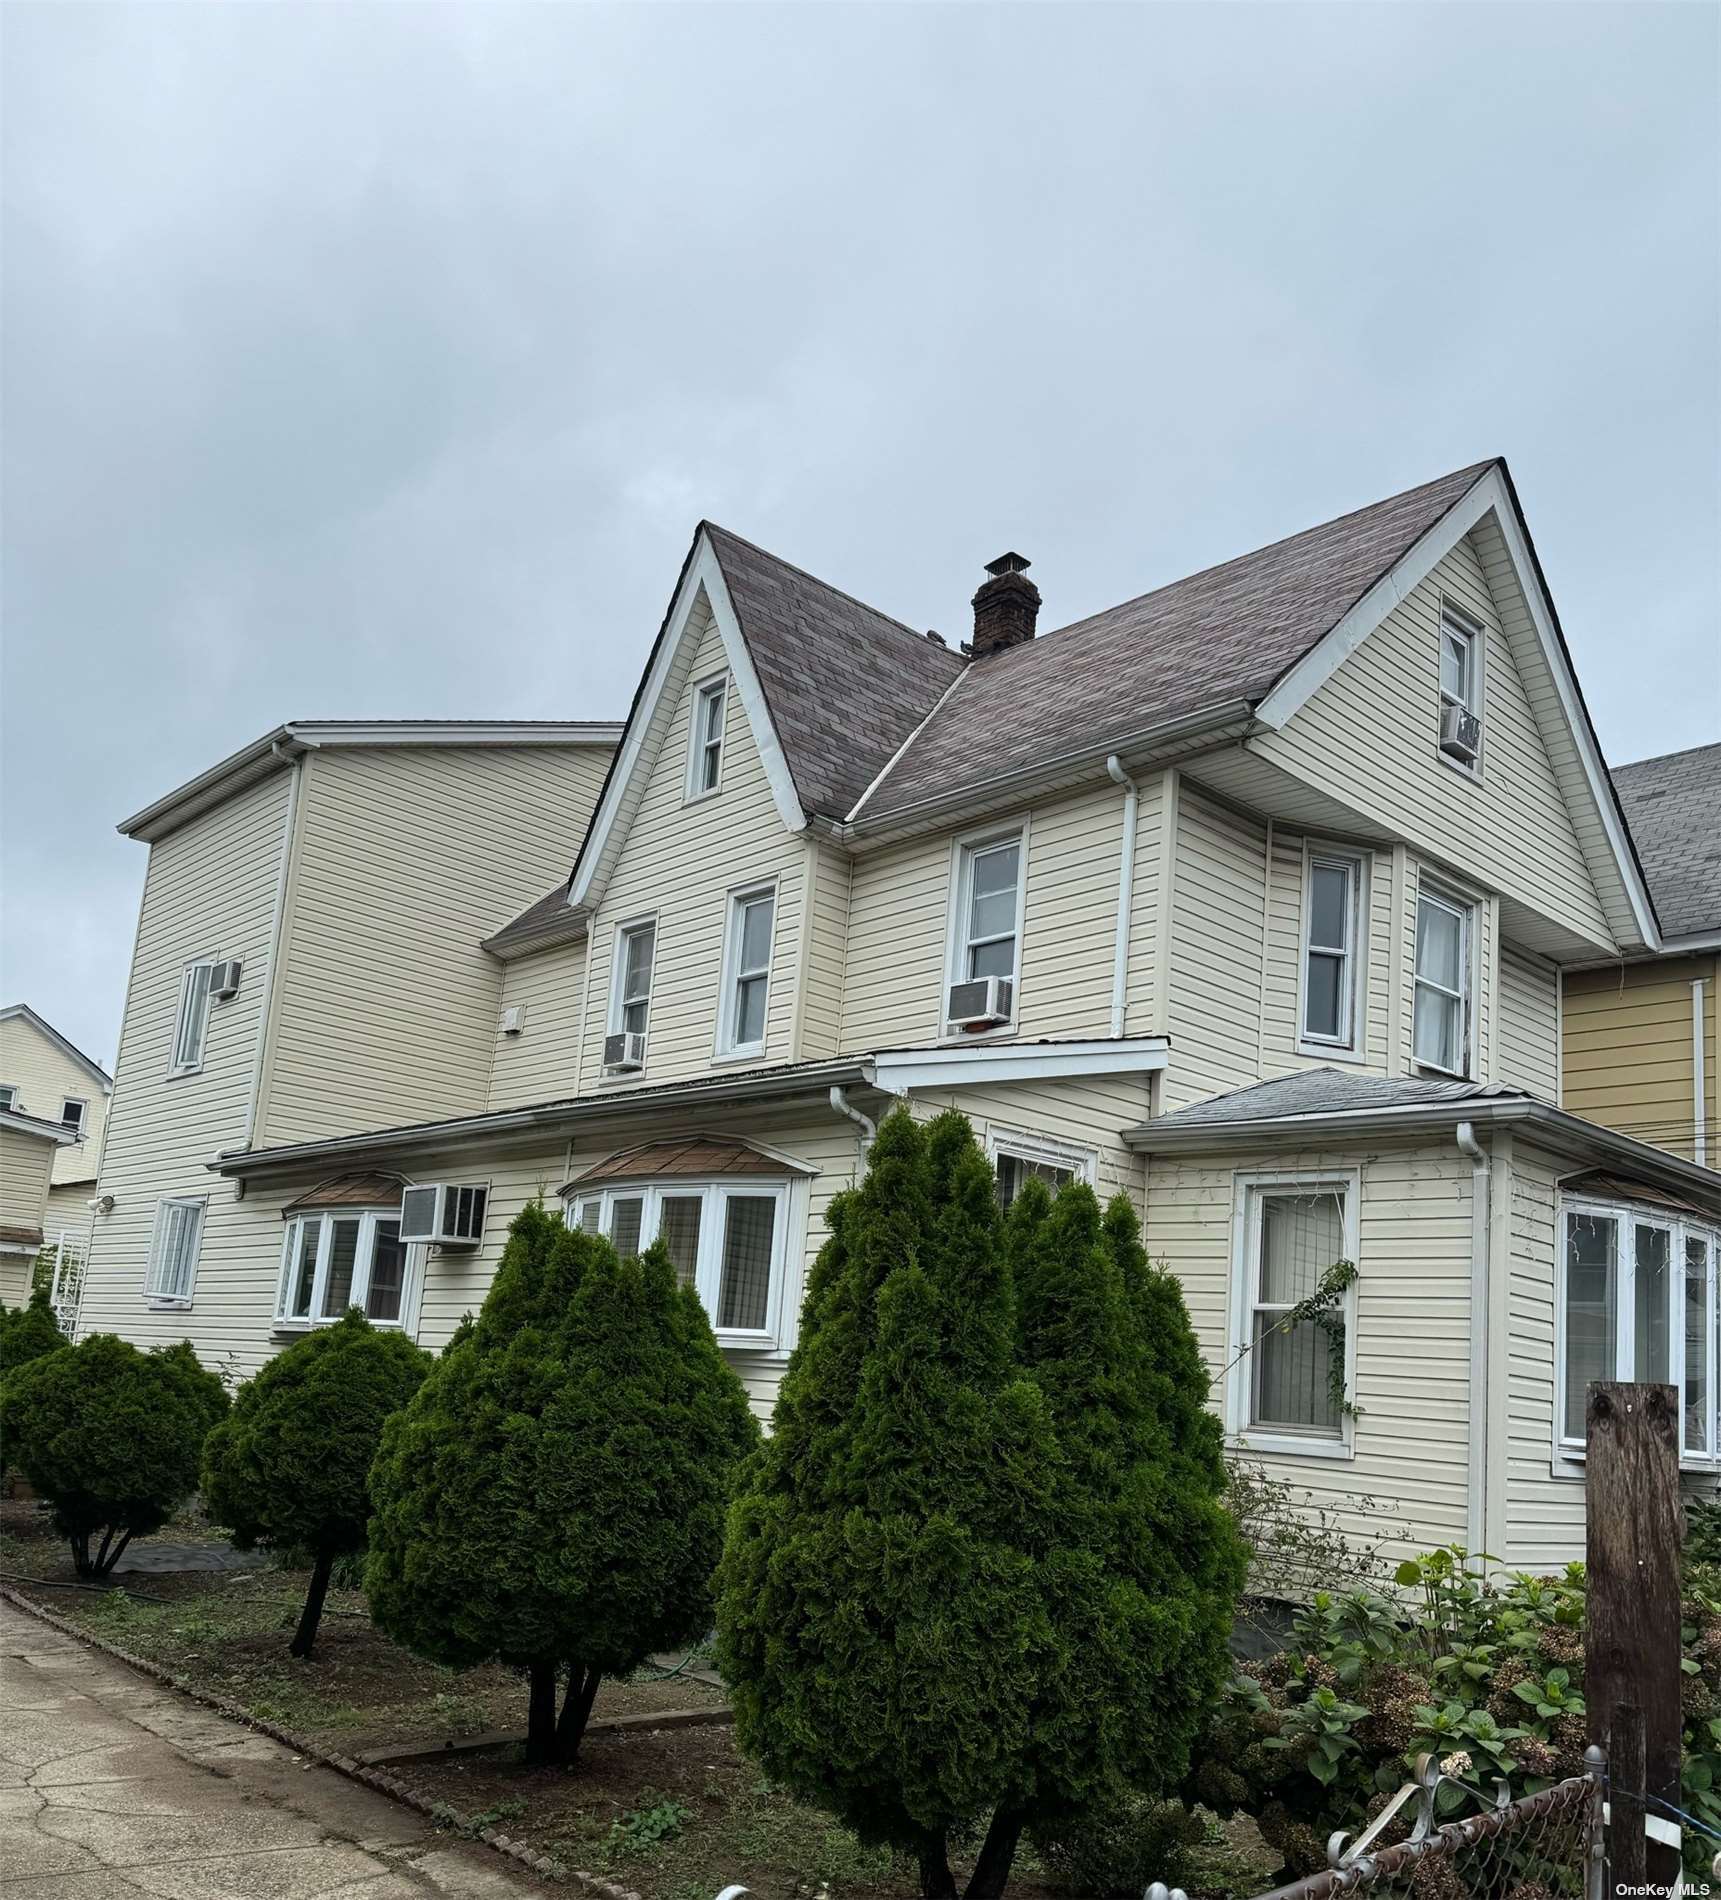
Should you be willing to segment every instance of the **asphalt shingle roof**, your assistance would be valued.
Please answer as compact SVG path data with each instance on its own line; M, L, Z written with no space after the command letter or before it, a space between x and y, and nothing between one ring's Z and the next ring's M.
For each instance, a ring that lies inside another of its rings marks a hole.
M842 818L964 667L960 655L712 523L704 528L718 560L803 807L811 814Z
M1675 936L1721 928L1721 747L1719 743L1652 758L1613 769L1612 778L1626 814L1663 931Z
M1522 1090L1473 1081L1371 1076L1322 1067L1236 1089L1155 1119L1150 1125L1156 1130L1253 1121L1267 1118L1461 1102L1479 1099L1504 1099L1524 1096Z

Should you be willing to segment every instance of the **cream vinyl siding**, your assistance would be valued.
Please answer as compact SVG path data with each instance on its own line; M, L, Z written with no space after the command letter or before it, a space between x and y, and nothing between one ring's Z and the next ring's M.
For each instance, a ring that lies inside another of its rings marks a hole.
M1144 1236L1149 1252L1179 1277L1214 1385L1212 1404L1223 1411L1222 1370L1230 1360L1233 1223L1237 1172L1333 1174L1361 1167L1356 1333L1354 1457L1252 1452L1272 1475L1307 1493L1350 1534L1373 1537L1384 1524L1410 1527L1395 1555L1466 1538L1471 1244L1471 1175L1453 1147L1432 1145L1380 1151L1242 1151L1217 1158L1148 1158Z
M1147 1118L1150 1077L1120 1075L1111 1077L1077 1078L1001 1087L916 1090L910 1101L911 1112L922 1121L953 1107L968 1117L983 1148L991 1135L1004 1139L1014 1135L1036 1137L1091 1152L1095 1160L1094 1188L1103 1203L1119 1192L1126 1194L1140 1213L1144 1162L1119 1142L1119 1130Z
M808 925L804 935L800 1017L796 1059L817 1060L842 1053L843 1008L853 863L845 854L813 837L804 841Z
M726 667L721 639L701 601L702 629L679 699L641 791L607 886L589 928L590 970L579 1090L656 1084L709 1072L713 1066L730 893L776 879L764 1062L792 1060L801 951L802 897L806 868L802 838L786 830L773 801L750 724L731 678L726 710L720 790L689 804L685 799L692 689ZM604 1083L601 1066L617 925L655 913L657 923L646 1068L637 1081Z
M112 1331L146 1346L193 1336L206 1363L255 1342L255 1308L273 1299L273 1268L255 1283L254 1204L233 1201L233 1190L203 1165L216 1153L244 1140L265 993L291 774L282 770L151 845L99 1187L115 1199L114 1211L93 1221L79 1332ZM157 1201L166 1196L209 1197L194 1292L195 1314L145 1310L144 1277ZM201 1072L172 1079L168 1073L184 963L206 955L237 959L244 965L241 986L233 1000L211 1004Z
M500 1007L521 1006L525 1013L520 1035L504 1036L497 1021L488 1107L496 1109L564 1098L575 1092L580 1044L587 947L584 941L561 944L503 965Z
M108 1098L98 1078L68 1057L24 1017L0 1020L0 1080L18 1087L17 1109L38 1119L58 1122L65 1098L80 1098L86 1103L83 1140L54 1149L52 1180L55 1185L94 1182L106 1116Z
M1520 671L1471 541L1458 544L1341 666L1281 731L1249 741L1261 755L1422 850L1467 870L1477 881L1522 903L1562 926L1607 948L1612 937ZM1438 754L1438 638L1443 594L1484 629L1482 776L1480 783L1443 763Z
M1499 959L1498 1081L1511 1086L1525 1088L1544 1101L1556 1104L1559 1099L1558 1050L1559 1028L1559 974L1556 968L1504 944Z
M54 1244L63 1232L71 1242L81 1244L87 1242L94 1216L90 1203L96 1190L94 1180L67 1183L50 1187L43 1224L46 1241Z
M1109 1031L1124 802L1123 790L1109 783L1102 789L1067 795L1017 812L1001 811L985 830L1026 823L1027 841L1022 933L1019 949L1016 1033L1024 1039L1106 1035ZM841 1047L852 1050L922 1044L942 1039L947 980L951 885L959 836L969 835L967 827L864 854L853 861ZM1129 1034L1150 1034L1154 1007L1154 941L1158 911L1159 782L1143 784L1138 815L1126 1029Z
M478 944L541 894L558 865L570 862L597 796L609 753L606 747L544 746L330 748L307 755L284 926L286 952L269 1034L258 1145L476 1111L488 1097L502 987L502 966Z
M1266 826L1206 798L1185 780L1179 790L1176 852L1171 903L1169 1021L1172 1050L1162 1095L1166 1111L1260 1079L1266 912Z
M13 1226L34 1230L44 1230L55 1144L46 1139L24 1134L9 1128L0 1128L0 1226Z
M1490 1066L1494 1059L1495 996L1498 984L1498 902L1411 859L1407 864L1400 897L1402 952L1395 966L1389 961L1387 1003L1389 1027L1396 1013L1397 1035L1389 1051L1391 1073L1442 1079L1440 1072L1423 1069L1414 1059L1415 947L1419 895L1425 881L1436 895L1468 905L1471 909L1470 986L1470 1079L1499 1079Z
M1721 957L1663 959L1569 972L1564 979L1563 1051L1565 1107L1611 1128L1714 1166L1721 1164L1721 1052L1717 1040L1717 991L1721 989ZM1696 1120L1694 981L1704 982L1702 1028L1705 1089L1706 1156L1694 1155L1694 1125Z

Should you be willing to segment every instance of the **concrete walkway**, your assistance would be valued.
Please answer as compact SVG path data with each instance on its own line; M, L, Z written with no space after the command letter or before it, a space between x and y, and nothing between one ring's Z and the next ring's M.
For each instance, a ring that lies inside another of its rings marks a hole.
M0 1601L0 1884L10 1900L122 1900L139 1893L165 1900L317 1900L339 1892L344 1900L523 1900L553 1891L487 1850L438 1836L425 1818L161 1687Z

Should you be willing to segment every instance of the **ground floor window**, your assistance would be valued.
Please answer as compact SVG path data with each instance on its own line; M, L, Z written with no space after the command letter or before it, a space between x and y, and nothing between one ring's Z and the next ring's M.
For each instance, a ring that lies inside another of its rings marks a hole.
M661 1237L682 1283L697 1289L721 1343L769 1348L780 1343L784 1276L788 1250L788 1183L752 1180L707 1183L679 1180L620 1184L569 1197L569 1221L588 1232L604 1234L624 1257L631 1257Z
M1713 1461L1716 1456L1716 1374L1721 1342L1718 1338L1716 1284L1721 1238L1716 1227L1646 1207L1568 1201L1562 1216L1559 1364L1559 1437L1568 1450L1584 1447L1587 1388L1597 1380L1631 1380L1675 1385L1682 1396L1682 1453L1686 1458Z
M206 1204L202 1198L165 1198L158 1203L145 1281L147 1299L188 1305L192 1297Z
M1007 1212L1027 1179L1040 1179L1053 1194L1068 1182L1079 1179L1093 1185L1096 1161L1092 1151L1041 1136L995 1128L988 1132L987 1151L996 1173L998 1206Z
M1299 1310L1319 1292L1333 1267L1356 1260L1356 1180L1297 1176L1253 1176L1239 1181L1236 1220L1235 1301L1228 1402L1231 1430L1252 1440L1289 1449L1340 1449L1347 1443L1347 1394L1354 1351L1354 1287L1347 1287L1312 1316Z
M398 1325L402 1322L409 1249L401 1240L398 1208L385 1210L342 1210L295 1216L286 1223L276 1313L279 1323L305 1325L335 1321L355 1305L375 1324Z

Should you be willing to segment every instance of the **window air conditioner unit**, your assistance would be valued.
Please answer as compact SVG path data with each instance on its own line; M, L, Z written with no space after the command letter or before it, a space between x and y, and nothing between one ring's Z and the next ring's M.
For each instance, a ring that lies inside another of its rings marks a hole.
M603 1066L606 1074L623 1074L637 1072L645 1067L646 1035L638 1032L620 1032L606 1036L603 1049Z
M476 1248L481 1242L486 1213L487 1187L471 1185L436 1184L408 1187L403 1192L400 1215L400 1238L403 1243L428 1243L449 1248Z
M1443 709L1440 734L1440 751L1466 764L1475 762L1478 755L1480 740L1480 721L1478 715L1461 704L1448 702Z
M970 1032L977 1031L1007 1023L1011 1015L1013 983L1011 979L995 975L951 985L948 995L947 1017L951 1027Z
M215 1000L228 1000L236 995L240 987L242 975L242 963L237 960L228 960L215 963L211 971L210 994Z

